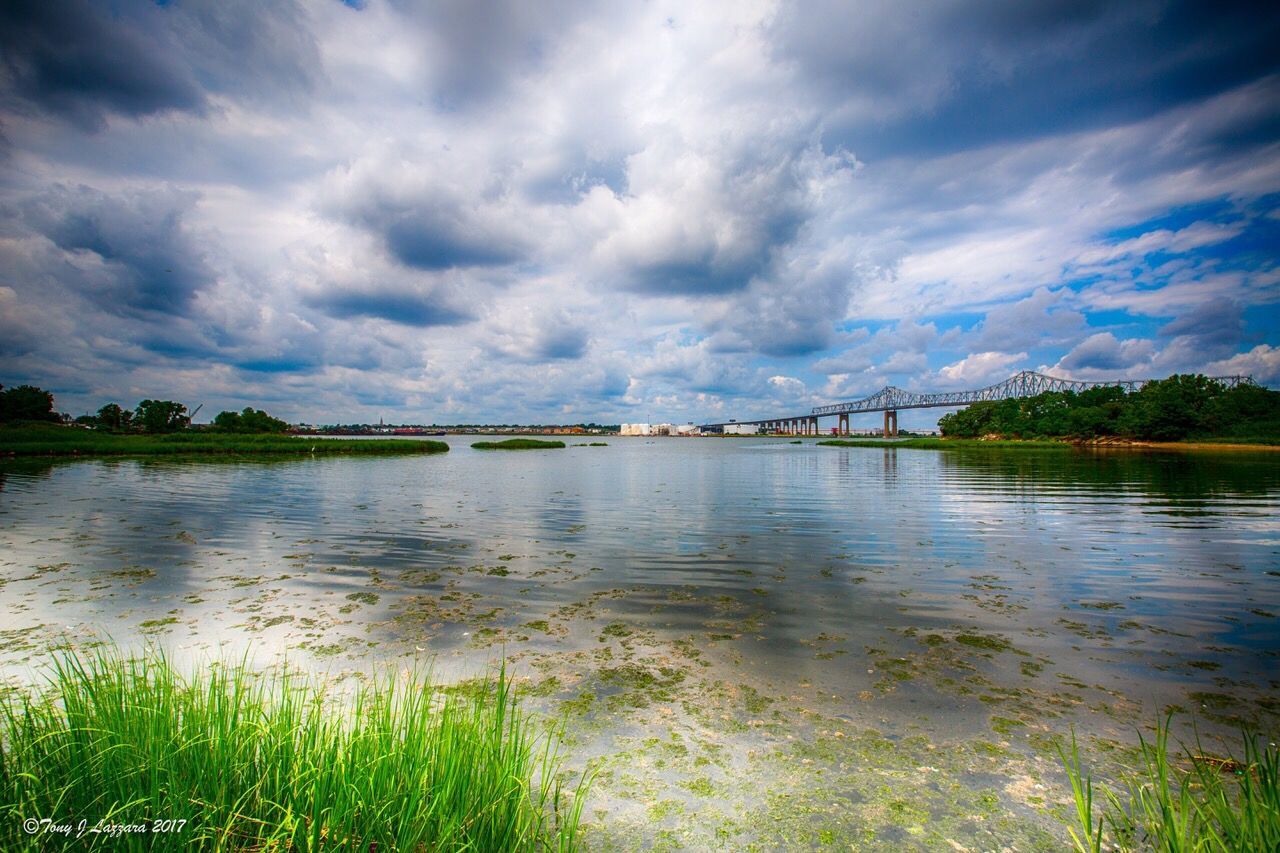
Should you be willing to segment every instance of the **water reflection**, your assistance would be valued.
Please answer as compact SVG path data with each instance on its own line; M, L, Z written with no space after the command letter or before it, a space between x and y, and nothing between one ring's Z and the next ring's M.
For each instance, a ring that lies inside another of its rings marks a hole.
M307 459L264 464L119 461L3 466L3 603L8 624L107 625L116 636L151 630L187 642L340 648L345 655L393 655L416 647L470 656L481 628L504 642L524 635L534 645L589 648L595 637L530 635L524 624L553 623L565 606L603 595L610 618L663 638L727 636L763 670L784 677L813 669L815 636L841 637L832 650L853 655L906 631L971 630L1017 637L1049 656L1076 656L1117 683L1145 666L1151 682L1187 680L1184 671L1151 669L1160 656L1203 655L1203 646L1221 647L1205 677L1247 678L1276 651L1277 555L1280 465L1273 454L1194 454L825 448L781 442L673 441L527 454L481 454L457 439L446 457L403 459ZM838 687L851 692L867 687L853 668ZM19 581L41 566L58 566L35 581Z

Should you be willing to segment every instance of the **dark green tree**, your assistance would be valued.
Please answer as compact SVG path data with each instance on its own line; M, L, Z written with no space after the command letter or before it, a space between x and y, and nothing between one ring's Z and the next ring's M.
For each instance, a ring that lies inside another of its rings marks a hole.
M213 427L219 431L237 433L283 433L290 427L287 422L275 418L263 411L246 407L242 412L222 411L214 418Z
M12 388L0 390L0 422L31 421L46 421L57 422L62 418L53 411L53 397L52 393L31 385L22 385Z
M1271 390L1257 385L1239 385L1220 394L1210 406L1210 417L1216 424L1219 435L1230 437L1280 438L1280 391Z
M145 433L165 433L174 432L188 426L190 421L185 405L172 401L146 399L139 403L134 416L134 423Z
M115 430L124 430L129 428L133 420L133 412L123 408L115 403L108 403L99 409L97 415L97 424L103 428Z
M1119 426L1121 433L1138 439L1161 441L1173 441L1214 434L1217 426L1213 414L1212 404L1225 390L1221 384L1200 374L1184 374L1150 382L1135 393L1120 418Z

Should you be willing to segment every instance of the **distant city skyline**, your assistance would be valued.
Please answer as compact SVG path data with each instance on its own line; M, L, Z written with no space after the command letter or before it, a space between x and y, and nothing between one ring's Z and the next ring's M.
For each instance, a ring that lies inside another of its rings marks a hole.
M1027 369L1075 379L1158 378L1177 372L1246 375L1280 388L1280 9L1246 3L634 3L186 2L31 0L0 9L0 383L48 387L64 412L166 397L214 412L251 406L298 423L695 423L791 414L895 386L925 392L980 388ZM942 409L902 413L902 429L932 427Z

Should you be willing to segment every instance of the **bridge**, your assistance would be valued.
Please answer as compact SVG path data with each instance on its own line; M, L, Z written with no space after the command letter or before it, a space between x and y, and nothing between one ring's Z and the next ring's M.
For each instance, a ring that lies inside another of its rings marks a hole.
M816 407L802 415L705 424L700 427L703 432L722 432L733 425L753 425L765 431L785 434L818 435L818 418L832 416L839 417L837 432L841 435L849 435L849 415L884 411L884 436L898 435L897 412L902 409L939 407L960 407L979 402L1031 397L1047 392L1081 391L1098 387L1118 387L1133 393L1152 380L1123 380L1092 382L1063 379L1029 371L1022 371L1002 382L978 390L934 393L916 393L890 386L859 400ZM1210 377L1228 387L1256 384L1250 376L1234 376Z

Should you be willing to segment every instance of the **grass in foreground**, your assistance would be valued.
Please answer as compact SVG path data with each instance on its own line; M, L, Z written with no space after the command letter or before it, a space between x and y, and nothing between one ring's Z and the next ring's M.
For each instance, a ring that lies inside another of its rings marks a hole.
M1155 743L1140 738L1141 766L1122 779L1123 793L1104 790L1100 809L1095 809L1095 792L1091 777L1082 772L1077 744L1073 733L1069 752L1058 750L1071 782L1076 810L1076 825L1069 830L1080 853L1099 853L1103 850L1220 851L1280 851L1280 752L1274 743L1262 746L1256 736L1244 733L1243 759L1207 757L1197 744L1189 753L1189 767L1174 767L1168 753L1169 720L1158 723Z
M52 665L50 694L10 696L0 709L0 850L38 850L63 840L47 830L23 831L23 820L49 818L78 830L78 822L154 826L153 821L186 821L181 827L111 836L86 832L76 844L105 849L372 850L559 850L574 850L587 781L563 798L554 777L559 766L551 737L540 747L515 703L505 671L465 697L438 692L424 674L389 675L361 685L348 702L329 696L313 682L278 670L257 676L241 666L215 666L184 678L157 652L127 659L115 651L87 656L67 655Z
M31 456L165 456L188 455L379 455L447 452L450 446L446 442L415 440L349 440L269 434L232 434L205 432L185 432L157 435L135 434L114 434L61 425L24 425L0 428L0 455Z
M495 442L484 441L472 443L471 448L482 450L512 450L565 448L565 443L561 441L552 441L518 438Z

